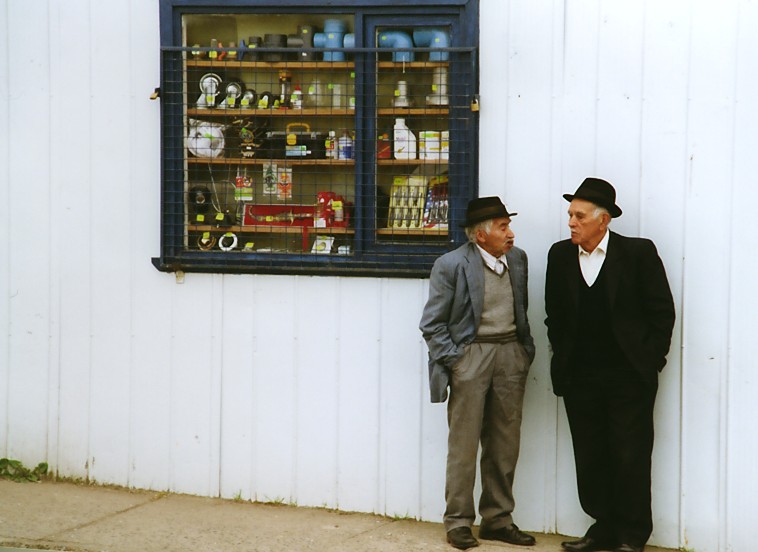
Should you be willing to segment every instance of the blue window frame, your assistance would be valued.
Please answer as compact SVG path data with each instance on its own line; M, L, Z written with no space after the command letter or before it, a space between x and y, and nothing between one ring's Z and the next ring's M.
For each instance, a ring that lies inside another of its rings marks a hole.
M163 271L426 277L436 257L466 240L460 225L467 201L477 195L478 121L473 105L478 91L478 2L474 0L400 1L316 2L307 1L201 2L190 0L161 0L161 110L162 124L161 253L152 263Z

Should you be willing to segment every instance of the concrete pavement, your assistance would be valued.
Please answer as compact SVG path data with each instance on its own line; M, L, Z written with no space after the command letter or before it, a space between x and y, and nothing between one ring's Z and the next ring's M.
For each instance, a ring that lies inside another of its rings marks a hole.
M0 552L18 548L78 552L322 552L455 551L446 542L441 524L363 514L346 513L323 509L305 508L106 487L81 485L61 482L19 483L0 479ZM537 546L529 548L485 541L476 550L482 552L528 551L539 552L560 552L560 543L565 537L532 533L537 537ZM664 548L648 547L645 552L666 552Z

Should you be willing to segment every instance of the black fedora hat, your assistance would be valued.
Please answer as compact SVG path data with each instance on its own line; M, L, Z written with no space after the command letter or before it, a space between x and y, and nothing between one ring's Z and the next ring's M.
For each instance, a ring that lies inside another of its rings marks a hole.
M467 208L465 222L460 226L469 227L490 219L512 217L518 213L509 213L506 207L502 202L499 197L493 196L488 197L476 198L469 201Z
M614 187L608 182L599 178L589 177L584 180L574 194L564 194L563 198L570 202L574 199L582 199L593 203L596 205L607 209L612 218L618 217L622 214L622 210L616 204L616 193Z

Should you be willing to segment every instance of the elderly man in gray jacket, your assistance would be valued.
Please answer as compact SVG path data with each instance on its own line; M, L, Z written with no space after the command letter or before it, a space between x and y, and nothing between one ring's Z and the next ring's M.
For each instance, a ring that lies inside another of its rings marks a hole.
M536 544L533 537L519 530L511 516L514 506L512 486L519 449L523 398L528 370L534 357L535 350L527 316L527 257L524 251L514 246L514 234L510 228L511 219L517 213L510 213L497 196L473 199L468 205L465 226L469 242L437 259L431 272L429 297L419 325L429 349L429 376L432 402L445 402L450 388L448 407L448 425L449 429L444 522L448 541L453 547L464 550L479 545L471 530L476 516L473 496L478 448L482 446L481 467L482 492L479 503L481 519L479 538L526 546Z

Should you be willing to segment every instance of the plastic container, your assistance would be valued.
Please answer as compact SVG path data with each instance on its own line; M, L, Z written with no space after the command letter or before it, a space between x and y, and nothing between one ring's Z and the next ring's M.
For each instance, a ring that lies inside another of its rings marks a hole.
M317 79L313 80L307 88L304 100L305 102L305 107L312 108L325 108L330 106L331 102L331 97L326 92L326 87Z
M328 136L325 142L325 155L327 159L336 159L337 155L336 131L329 131Z
M393 130L393 152L395 159L416 159L417 153L417 147L416 136L407 126L404 118L397 118Z
M338 140L337 145L337 159L342 160L347 160L353 158L353 140L346 129Z
M299 109L303 107L303 96L301 87L298 85L296 85L293 92L291 96L290 107L294 109Z

